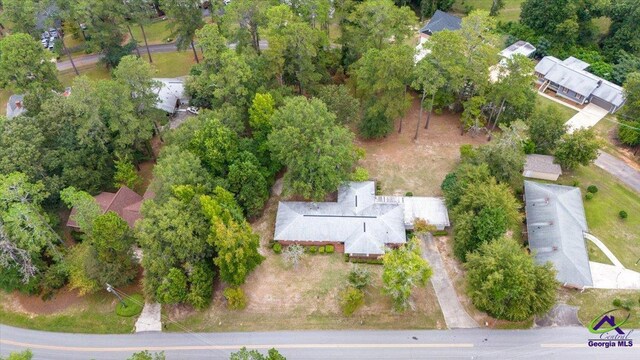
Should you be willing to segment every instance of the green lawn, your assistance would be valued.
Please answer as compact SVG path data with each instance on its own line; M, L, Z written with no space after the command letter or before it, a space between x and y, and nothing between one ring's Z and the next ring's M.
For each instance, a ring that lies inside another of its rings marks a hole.
M640 271L640 265L635 265L640 257L640 195L622 184L610 174L594 165L590 165L565 174L559 179L562 184L573 185L574 181L578 181L583 193L586 193L586 187L590 185L596 185L599 190L592 200L584 200L585 210L590 233L599 238L627 268L636 271ZM623 220L618 217L619 210L625 210L629 215L628 219Z
M521 4L525 0L505 0L505 5L498 15L496 19L503 21L518 21L520 13L521 8ZM464 13L466 5L470 6L475 9L480 9L489 11L493 1L491 0L456 0L453 6L453 11L460 13Z
M111 77L110 73L103 64L95 64L97 65L78 68L80 75L84 75L93 80L108 79ZM68 70L59 73L58 77L63 86L70 86L76 76L74 70Z
M193 56L193 52L190 48L185 51L180 52L162 53L152 54L153 64L156 70L154 76L159 77L175 77L188 75L190 68L196 64ZM202 55L199 51L198 55L201 61L202 59ZM146 54L142 54L144 59L148 59Z
M157 44L166 43L166 41L171 35L171 31L167 28L170 24L171 20L164 20L158 19L145 26L144 28L147 39L149 45L153 44ZM144 46L144 39L141 30L139 26L132 26L131 29L134 37L138 42L139 46Z
M617 298L624 301L628 299L633 301L635 305L630 311L631 315L628 322L625 324L624 329L640 327L640 305L638 302L638 290L616 290L594 289L588 289L583 292L577 291L569 291L567 302L570 305L579 306L578 316L583 325L587 325L596 317L606 311L615 308L612 304L613 300Z
M133 331L137 317L121 317L116 315L115 310L116 302L111 294L100 292L98 294L86 296L81 306L71 306L61 312L49 315L34 315L13 311L7 307L12 301L9 299L10 295L0 290L0 317L2 324L24 328L47 331L60 332L73 332L106 334L115 333L129 333Z
M539 107L546 106L550 106L556 108L562 115L562 117L566 122L578 112L568 107L546 98L542 96L538 95L536 101L536 106Z

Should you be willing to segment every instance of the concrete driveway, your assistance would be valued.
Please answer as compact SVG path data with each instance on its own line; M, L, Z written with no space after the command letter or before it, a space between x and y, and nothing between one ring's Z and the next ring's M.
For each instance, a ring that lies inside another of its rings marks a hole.
M567 125L567 131L571 133L576 130L582 128L589 128L595 125L603 118L608 114L608 111L594 104L590 103L581 110L568 121L565 125Z
M640 273L627 269L607 247L603 242L591 234L584 233L585 238L597 246L607 257L613 265L605 264L591 261L589 262L594 288L609 289L640 289Z

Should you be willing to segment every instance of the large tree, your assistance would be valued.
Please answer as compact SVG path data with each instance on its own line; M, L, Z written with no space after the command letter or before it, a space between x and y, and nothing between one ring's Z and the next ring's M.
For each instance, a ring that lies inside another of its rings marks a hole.
M360 101L352 95L347 86L341 85L326 85L318 88L316 97L324 102L329 110L335 114L338 123L343 124L355 124L360 120L361 116Z
M169 146L164 148L156 165L153 172L154 176L154 180L150 187L156 192L156 199L162 201L169 198L172 194L175 187L179 185L188 185L196 187L208 187L208 176L207 172L203 167L200 158L189 151L183 150L176 146Z
M390 0L366 0L354 6L343 27L340 41L344 46L343 51L352 52L346 60L348 64L356 60L370 49L376 49L380 50L392 43L401 44L414 33L414 27L417 21L413 11L407 6L398 7Z
M266 11L272 2L268 0L239 0L232 1L225 7L223 21L229 31L236 31L229 37L237 43L239 48L246 46L251 46L256 52L260 53L260 42L262 29L266 24Z
M425 286L432 274L432 271L427 261L422 257L419 242L417 238L413 238L400 248L387 251L383 257L383 269L382 276L384 293L388 295L392 298L394 309L398 311L403 311L409 306L409 299L415 287L420 286Z
M418 121L414 137L414 140L417 140L420 126L421 126L423 110L427 95L432 96L428 103L429 109L425 125L425 129L428 128L433 110L436 93L445 86L446 80L441 70L437 68L430 57L427 57L418 62L414 70L414 79L411 85L416 90L420 91L420 109Z
M235 201L232 194L218 186L214 192L213 196L203 196L200 200L202 204L203 211L210 220L211 224L211 230L207 241L215 248L216 255L213 261L218 268L221 279L231 285L238 286L244 283L249 273L265 259L258 251L260 245L258 236L244 219L241 210Z
M517 54L516 56L506 59L504 65L497 66L497 81L491 85L487 96L491 101L491 114L489 121L493 121L492 130L501 122L508 124L517 119L525 119L529 117L535 107L536 99L536 93L533 86L535 80L534 71L534 63L528 58Z
M572 133L563 135L557 143L555 153L556 161L565 169L572 170L578 167L579 165L586 166L593 162L598 156L598 150L601 144L600 140L597 138L593 129L578 129Z
M17 92L59 90L61 86L57 78L57 74L56 65L50 61L50 57L40 43L27 34L17 33L5 37L0 40L0 88L4 88Z
M359 129L366 138L378 138L387 135L393 128L394 121L404 116L410 105L410 97L407 93L407 88L410 83L413 70L413 49L405 45L393 45L380 50L372 48L359 60L352 67L351 73L355 81L356 91L366 109Z
M525 155L523 147L528 138L527 133L528 128L521 120L517 120L508 127L501 126L502 133L498 135L496 140L479 148L478 162L488 164L491 174L500 182L509 184L513 189L521 189L523 184L522 172L525 162Z
M637 72L629 74L624 85L626 100L624 107L620 110L618 118L620 120L620 124L618 128L618 137L623 144L631 146L636 146L640 145L640 72Z
M37 4L32 0L3 0L1 5L2 11L0 14L0 22L5 24L9 23L12 25L11 29L12 33L25 33L33 36L37 35L36 13L37 9Z
M201 0L160 0L161 9L173 20L171 24L172 33L175 38L178 49L183 50L191 46L196 62L199 62L199 60L194 43L194 38L197 30L204 25L204 21L202 17L202 12L200 6Z
M21 172L25 174L30 178L36 180L42 180L45 175L44 173L43 154L45 138L43 133L36 119L28 116L20 116L20 119L8 120L4 117L0 117L0 173L7 174L13 172Z
M282 107L276 111L272 118L273 130L268 138L269 146L275 159L287 167L285 181L289 190L306 198L322 200L326 194L335 191L340 184L348 179L357 158L357 153L353 143L353 135L348 129L335 124L335 117L320 100L315 99L309 100L303 97L288 98Z
M610 53L611 57L616 56L621 49L636 56L640 56L640 41L638 34L640 31L640 0L618 0L612 2L607 14L611 20L611 24L609 29L609 33L604 41L604 48Z
M542 315L551 309L555 302L557 287L554 271L550 263L541 266L535 264L533 259L515 240L503 237L495 241L483 244L476 253L470 254L466 263L467 273L467 292L475 306L479 309L497 318L513 321L524 321L535 315Z
M527 121L529 137L535 146L536 152L542 154L549 154L553 152L558 141L566 131L565 119L562 116L559 110L553 106L548 106L536 109Z
M157 81L153 80L153 75L154 71L149 63L132 55L129 55L122 58L116 69L114 69L113 74L114 78L119 82L123 83L127 86L129 95L133 103L136 115L140 117L153 108L158 100L158 88L160 85Z

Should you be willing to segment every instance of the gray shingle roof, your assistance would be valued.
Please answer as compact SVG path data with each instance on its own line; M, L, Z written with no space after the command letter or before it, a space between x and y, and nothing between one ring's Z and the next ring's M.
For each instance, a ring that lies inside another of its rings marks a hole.
M542 264L550 261L557 270L557 280L563 283L581 287L593 285L583 231L588 231L580 188L573 187L524 181L525 192L527 227L529 246L535 257L536 262Z
M589 64L574 57L570 57L562 61L552 56L546 56L535 67L535 71L544 75L545 79L549 80L586 97L593 95L613 104L617 107L621 106L625 102L623 88L588 72L584 70L589 66Z
M430 35L437 32L445 30L449 30L453 31L461 29L461 19L453 15L447 13L440 10L437 10L427 24L422 28L420 30L421 33L425 33Z
M530 154L526 156L526 160L524 168L525 171L531 171L548 173L558 175L562 175L562 170L560 165L554 163L554 157L549 155Z
M399 204L383 203L375 203L375 183L371 181L365 182L353 182L341 187L338 194L338 202L280 202L278 208L274 236L274 240L291 241L328 241L345 243L345 252L351 254L384 254L384 244L402 244L406 242L403 207Z

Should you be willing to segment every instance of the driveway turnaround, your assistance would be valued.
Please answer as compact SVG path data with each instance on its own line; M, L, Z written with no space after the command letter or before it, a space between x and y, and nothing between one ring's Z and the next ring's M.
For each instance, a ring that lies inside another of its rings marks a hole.
M433 271L431 281L448 328L452 329L459 328L477 328L478 326L474 319L470 317L459 301L453 285L450 280L440 254L433 238L430 234L422 235L423 243L423 256L429 263Z
M576 130L582 128L589 128L595 125L603 118L608 114L608 111L592 103L587 105L570 119L566 124L568 133L571 133Z
M161 314L161 305L158 303L145 303L142 311L137 320L135 324L135 332L145 332L152 331L157 332L162 331Z
M0 354L4 356L13 351L19 351L29 348L34 354L34 359L60 360L91 359L125 359L135 352L146 350L153 352L164 351L167 359L229 359L230 353L245 347L266 353L269 348L277 348L284 357L293 360L323 359L364 359L368 360L389 359L395 360L444 358L489 359L639 359L640 349L636 342L639 335L630 332L628 328L622 328L634 342L633 347L588 347L589 339L595 336L582 327L555 327L526 330L493 330L485 329L370 331L300 331L221 333L148 333L117 335L95 335L41 332L0 325Z
M640 172L627 164L623 161L607 153L600 151L598 158L594 161L595 165L608 172L624 183L637 192L640 193Z

